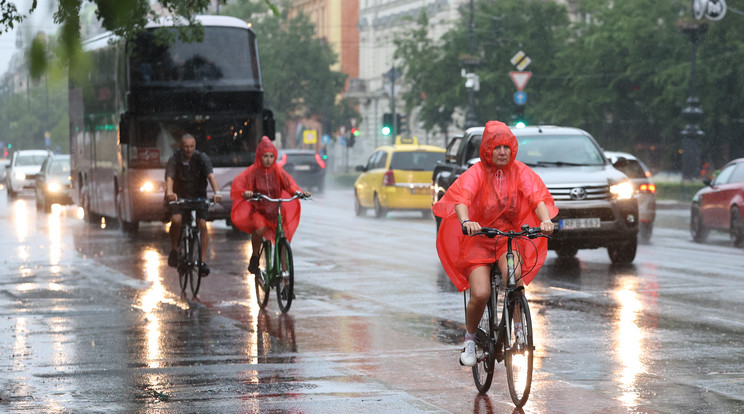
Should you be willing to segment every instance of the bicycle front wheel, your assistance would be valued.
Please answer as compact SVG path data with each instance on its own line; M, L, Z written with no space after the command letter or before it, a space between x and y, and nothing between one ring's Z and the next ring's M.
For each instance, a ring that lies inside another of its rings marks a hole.
M489 300L476 330L476 365L472 366L472 371L475 384L480 394L485 394L490 388L494 374L495 358L495 333L493 329L493 325L494 317L492 301ZM465 306L469 301L469 289L465 295Z
M534 345L530 311L524 292L518 292L509 299L509 318L506 322L506 326L510 333L511 343L506 345L505 352L505 364L507 372L507 381L511 397L516 407L522 407L527 401L530 391L532 377L534 353Z
M182 295L185 294L188 281L188 263L190 255L190 249L191 247L188 242L188 238L185 232L186 231L182 231L178 247L178 253L177 270L179 277L179 286L180 286Z
M198 233L192 233L191 244L191 256L189 261L190 265L189 270L189 275L191 290L194 297L197 296L200 286L201 279L199 265L202 261L200 237Z
M264 239L259 256L260 257L258 274L254 275L256 299L260 309L264 309L267 305L270 289L269 278L269 274L272 270L272 245L270 241Z
M279 275L276 286L277 298L280 309L283 313L288 312L292 303L294 296L294 273L292 252L289 243L287 239L281 239L277 246L279 254L279 262L276 267Z

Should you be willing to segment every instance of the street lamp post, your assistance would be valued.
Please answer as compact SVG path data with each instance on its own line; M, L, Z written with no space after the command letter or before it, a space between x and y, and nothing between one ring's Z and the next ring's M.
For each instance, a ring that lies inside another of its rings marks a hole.
M469 35L469 56L466 63L468 67L469 73L473 77L475 76L474 72L478 63L474 56L475 52L474 29L474 1L470 0L470 13L468 33ZM465 129L478 126L478 122L475 113L475 96L476 86L472 81L468 84L466 84L468 91L468 109L465 122Z
M696 96L696 56L697 44L701 37L707 31L707 24L696 21L690 21L680 25L680 30L689 36L691 43L691 50L690 59L691 65L689 83L689 95L686 101L687 105L682 111L682 117L686 122L686 126L680 133L682 137L682 170L683 178L689 179L696 176L700 166L700 140L704 137L704 133L699 127L699 123L703 117L703 111L700 105L700 101Z

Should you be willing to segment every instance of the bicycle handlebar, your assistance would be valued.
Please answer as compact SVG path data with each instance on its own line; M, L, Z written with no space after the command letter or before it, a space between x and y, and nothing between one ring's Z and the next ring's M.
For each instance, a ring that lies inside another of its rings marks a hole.
M306 196L302 193L298 193L294 194L291 198L271 198L263 194L259 193L255 193L250 197L246 200L253 201L257 201L261 199L272 202L287 202L292 201L296 199L308 199L311 197Z
M209 198L205 199L201 198L190 199L188 198L184 198L174 201L169 201L168 204L171 205L181 205L194 206L198 206L203 204L209 206L214 204L214 198Z
M480 231L472 234L472 236L479 235L485 235L486 237L493 238L497 236L503 236L511 238L524 237L532 239L539 237L551 238L551 235L542 234L540 227L530 227L526 224L521 227L522 231L518 232L512 230L505 232L495 228L482 227ZM553 229L553 234L557 234L559 230L557 227ZM468 235L467 230L463 227L463 234Z

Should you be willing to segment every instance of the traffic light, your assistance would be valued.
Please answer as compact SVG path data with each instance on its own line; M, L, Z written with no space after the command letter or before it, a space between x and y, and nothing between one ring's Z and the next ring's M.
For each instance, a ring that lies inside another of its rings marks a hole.
M393 132L393 115L390 113L384 113L383 116L383 120L381 132L383 136L390 136Z
M399 135L404 135L404 133L408 132L407 125L407 120L405 116L400 114L396 114L396 134Z
M384 113L383 116L382 128L381 131L382 135L387 136L391 135L393 131L393 117L391 113Z
M515 111L514 120L514 126L518 128L522 128L528 125L524 114L525 105L517 105L517 107Z

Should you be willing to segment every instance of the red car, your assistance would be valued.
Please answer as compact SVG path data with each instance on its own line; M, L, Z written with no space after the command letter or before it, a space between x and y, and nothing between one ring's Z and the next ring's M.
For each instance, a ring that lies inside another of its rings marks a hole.
M691 209L690 230L694 240L701 243L705 241L711 229L728 231L735 246L744 246L744 223L741 218L744 210L744 157L732 161L725 165L713 180L704 180L706 187L698 191L693 198Z

